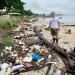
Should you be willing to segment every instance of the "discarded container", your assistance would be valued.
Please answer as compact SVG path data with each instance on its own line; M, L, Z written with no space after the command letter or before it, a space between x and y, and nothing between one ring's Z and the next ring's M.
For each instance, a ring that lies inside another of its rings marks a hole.
M12 71L19 69L19 71L22 67L23 69L23 65L16 65L12 67Z
M1 66L1 68L0 75L5 75L6 72L9 66L9 64L5 63L4 62Z
M42 58L37 61L39 62L41 61L44 60L43 56Z
M38 61L41 57L39 54L35 53L32 57L32 58L34 61Z
M3 63L1 67L3 69L7 69L9 66L9 64L5 63Z
M65 29L65 33L67 34L71 34L71 29Z

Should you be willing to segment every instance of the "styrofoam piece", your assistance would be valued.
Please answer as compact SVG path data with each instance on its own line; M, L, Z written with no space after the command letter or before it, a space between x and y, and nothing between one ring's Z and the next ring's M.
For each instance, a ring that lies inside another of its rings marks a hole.
M12 50L12 47L7 47L6 45L5 49L8 50Z
M42 47L38 45L34 45L34 48L38 49Z
M49 55L48 58L51 58L51 55Z
M31 62L32 61L32 57L25 57L24 59L23 57L23 62Z

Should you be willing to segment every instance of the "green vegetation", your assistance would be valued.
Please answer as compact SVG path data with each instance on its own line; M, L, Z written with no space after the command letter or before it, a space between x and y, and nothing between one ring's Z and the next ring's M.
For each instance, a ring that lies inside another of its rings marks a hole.
M10 33L11 32L3 32L3 34L1 38L0 36L2 43L1 45L0 43L0 55L2 51L3 53L3 51L5 47L5 46L9 46L7 47L12 46L13 42L12 41L12 37Z
M19 17L12 17L5 19L1 19L0 22L0 28L4 29L4 28L8 27L7 28L9 27L10 28L16 27L18 22L22 19Z
M5 9L6 7L6 13L8 13L12 7L13 8L17 10L17 11L22 13L22 12L24 9L23 5L26 4L20 0L0 0L0 9Z
M0 42L2 43L3 47L0 45L0 54L3 50L5 45L6 46L12 46L13 42L12 41L12 37L11 30L19 25L16 24L20 22L22 18L19 16L15 16L17 17L12 17L5 19L1 19L0 22Z
M24 15L31 16L33 15L33 12L30 10L24 10L23 13Z
M12 38L10 32L6 32L2 37L2 41L4 45L5 46L12 46Z
M23 4L24 5L25 4L27 3L25 3L20 0L0 0L0 8L1 10L6 8L6 11L1 11L0 14L6 14L10 12L11 13L21 13L23 15L30 16L34 14L30 11L32 10L24 10Z
M10 30L14 28L17 27L17 22L18 24L21 20L22 19L24 18L21 18L21 16L27 16L29 18L29 17L33 15L34 14L30 11L32 10L24 10L23 4L24 6L25 3L20 0L0 0L0 11L0 15L3 15L9 13L19 13L22 15L18 16L14 17L16 16L4 19L0 19L0 42L1 42L3 46L11 46L12 44L12 37L10 32L12 31ZM1 43L0 45L0 53L3 51L4 47L1 47ZM1 10L5 9L5 11L1 11ZM26 21L27 19L27 18L25 19ZM29 19L28 19L28 20L29 20Z

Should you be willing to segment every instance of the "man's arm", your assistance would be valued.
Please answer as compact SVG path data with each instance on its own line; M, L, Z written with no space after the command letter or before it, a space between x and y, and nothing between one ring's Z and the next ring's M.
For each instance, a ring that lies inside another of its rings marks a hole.
M58 32L60 29L60 22L58 20Z
M49 32L50 31L51 25L51 21L48 28Z

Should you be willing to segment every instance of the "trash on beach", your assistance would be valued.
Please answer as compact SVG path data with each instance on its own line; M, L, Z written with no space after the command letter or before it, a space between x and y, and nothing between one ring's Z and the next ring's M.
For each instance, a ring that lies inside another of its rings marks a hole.
M11 66L12 70L11 74L15 74L13 75L19 74L23 69L24 73L26 71L31 71L32 69L35 70L45 66L47 66L47 62L51 62L52 55L50 53L46 45L41 44L41 42L38 36L36 36L36 34L34 32L32 27L29 27L32 25L28 24L27 25L29 26L25 27L28 29L24 30L20 30L22 29L20 27L19 30L15 31L12 32L14 32L14 36L12 33L13 37L14 42L13 40L14 43L12 47L5 47L5 54L3 54L8 56L3 56L5 61L9 61L7 62L12 63L12 68ZM42 32L42 29L40 28L39 27L38 31Z
M30 68L34 66L30 63L26 63L24 64L25 68Z
M7 63L3 63L0 67L1 68L0 75L5 75L7 70L9 66L9 64Z
M7 47L6 45L5 49L8 50L10 50L11 52L12 48L13 47Z
M8 63L4 63L1 65L1 69L6 69L10 66L9 65Z
M65 34L71 34L71 29L65 29Z
M24 65L16 65L12 67L12 71L19 69L20 71L21 67L22 69Z
M32 57L24 57L23 60L23 62L31 62L32 61Z
M66 41L62 42L65 44L69 44L70 43Z
M41 57L40 55L36 53L36 54L33 55L32 58L34 61L37 61L42 58Z

